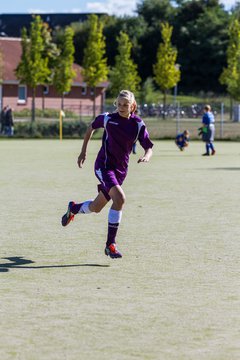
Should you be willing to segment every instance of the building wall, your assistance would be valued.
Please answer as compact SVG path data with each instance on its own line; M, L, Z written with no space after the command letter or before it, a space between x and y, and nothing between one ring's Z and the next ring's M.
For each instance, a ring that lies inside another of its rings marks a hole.
M80 86L73 86L70 92L64 95L64 110L70 110L78 114L85 115L92 114L93 100L93 96L90 88L86 88L86 93L84 96L83 92L84 88ZM12 109L16 111L20 111L24 109L31 109L32 103L32 90L29 88L27 88L27 99L25 103L19 103L18 98L18 84L2 84L2 106L9 105ZM43 87L37 87L36 92L35 105L36 109L61 109L61 96L58 95L53 87L49 86L49 90L47 94L43 95ZM104 104L103 103L104 94L105 88L96 88L96 107L98 112L102 110Z

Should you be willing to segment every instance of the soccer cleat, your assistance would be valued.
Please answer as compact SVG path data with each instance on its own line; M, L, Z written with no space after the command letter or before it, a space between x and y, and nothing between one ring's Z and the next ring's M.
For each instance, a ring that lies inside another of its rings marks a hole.
M105 255L110 256L112 259L117 258L122 258L122 254L119 252L115 243L110 244L112 245L106 246L105 251Z
M71 212L71 209L74 204L75 206L75 203L71 201L72 202L69 202L67 211L62 217L62 222L61 220L62 226L66 226L71 222L69 221L73 221L75 215Z

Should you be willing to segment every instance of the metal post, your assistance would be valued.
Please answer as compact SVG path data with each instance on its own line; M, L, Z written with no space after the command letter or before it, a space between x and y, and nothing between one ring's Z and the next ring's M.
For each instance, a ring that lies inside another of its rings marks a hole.
M178 85L176 84L174 88L174 107L177 103L177 95Z
M65 114L63 110L60 110L59 117L59 139L62 140L63 138L63 117L65 117Z
M220 129L220 137L222 140L223 136L223 132L224 116L224 103L221 103L221 114Z
M176 121L176 134L180 133L180 104L181 103L177 102L177 106Z

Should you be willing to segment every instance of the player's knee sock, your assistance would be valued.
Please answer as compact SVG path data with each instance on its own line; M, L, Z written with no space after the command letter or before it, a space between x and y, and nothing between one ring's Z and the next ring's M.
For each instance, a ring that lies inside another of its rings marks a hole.
M108 221L108 235L106 245L108 246L115 242L116 236L120 222L121 222L122 212L121 210L119 211L111 209L109 210Z
M210 147L212 151L214 151L214 147L213 143L210 143Z
M92 212L89 208L90 203L91 205L92 200L91 200L78 204L74 204L71 209L71 212L74 214L80 213L83 214L88 214Z
M210 144L208 143L206 143L206 153L209 154L210 146Z

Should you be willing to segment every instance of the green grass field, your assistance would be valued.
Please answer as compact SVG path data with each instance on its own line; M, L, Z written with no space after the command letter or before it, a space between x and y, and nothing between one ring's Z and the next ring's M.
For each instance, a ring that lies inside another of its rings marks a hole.
M1 140L0 145L1 182L0 187L1 200L0 206L1 251L0 268L1 287L0 312L0 360L181 360L238 360L240 356L239 330L240 326L240 281L239 262L240 252L239 231L240 209L239 193L240 175L240 149L238 143L216 142L217 155L213 157L200 157L205 148L202 142L192 142L185 152L179 152L172 141L155 141L154 155L149 164L136 164L137 157L132 155L128 175L124 187L127 198L122 221L118 236L118 245L124 257L113 261L104 255L108 208L104 209L100 214L80 215L66 228L61 228L60 221L69 200L81 201L95 197L97 181L93 173L93 163L100 144L98 140L90 142L88 158L83 169L78 169L76 162L82 141L20 140ZM138 155L142 152L138 146Z

